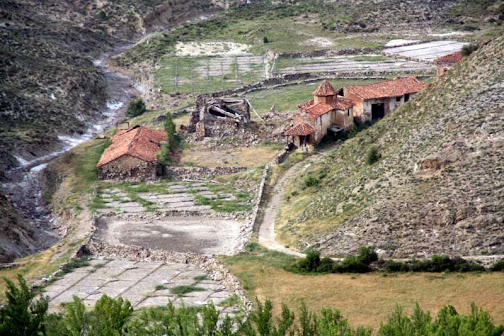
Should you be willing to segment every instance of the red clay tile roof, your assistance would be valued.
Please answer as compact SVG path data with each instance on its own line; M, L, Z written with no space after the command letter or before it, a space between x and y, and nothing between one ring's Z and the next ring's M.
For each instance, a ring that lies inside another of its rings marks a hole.
M156 153L161 149L160 142L166 138L166 132L162 130L154 130L140 126L136 126L125 130L118 130L116 134L111 139L112 143L103 153L97 165L98 168L124 155L129 155L140 159L144 161L151 162L156 161Z
M299 124L292 127L285 131L286 136L287 135L293 135L304 136L309 135L313 133L315 133L316 129L308 123L307 122L303 122Z
M298 108L303 109L305 109L313 105L314 104L314 100L312 98L311 100L303 102L298 105Z
M325 79L313 93L313 95L318 96L333 96L337 94L336 92L330 83L326 80Z
M317 117L321 115L325 114L333 110L345 110L354 106L354 103L350 100L346 98L336 97L334 101L330 104L322 103L314 104L314 100L307 101L300 104L298 106L302 111L308 114L313 117Z
M458 51L435 59L434 62L434 63L438 64L439 63L456 63L460 62L463 58L462 52Z
M402 95L419 92L425 87L425 84L414 77L405 77L393 80L376 83L368 85L350 86L344 87L350 92L358 96L363 99L381 98L402 96Z

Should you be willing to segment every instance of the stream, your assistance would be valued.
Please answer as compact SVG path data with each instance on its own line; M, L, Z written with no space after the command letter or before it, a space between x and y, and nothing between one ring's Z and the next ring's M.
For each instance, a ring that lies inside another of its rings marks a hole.
M91 139L113 125L116 121L122 108L130 101L137 91L134 82L128 77L118 72L113 71L107 67L107 60L113 56L121 53L131 47L131 43L117 47L114 51L104 54L93 62L96 67L101 70L106 81L106 91L108 99L106 104L100 112L100 117L96 120L89 121L87 128L82 134L64 135L58 136L59 148L48 154L29 161L15 155L19 163L18 167L5 172L7 182L1 185L2 192L6 195L21 217L25 218L33 230L34 234L31 249L23 254L34 253L46 249L59 239L58 231L61 225L48 209L43 206L42 196L39 176L50 162L80 144Z

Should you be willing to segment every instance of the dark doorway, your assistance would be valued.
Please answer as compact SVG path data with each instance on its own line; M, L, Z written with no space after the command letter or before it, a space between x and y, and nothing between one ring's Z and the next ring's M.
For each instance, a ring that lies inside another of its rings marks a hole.
M383 103L380 103L376 104L372 104L372 119L373 121L376 120L383 118L385 113L384 109L384 105Z
M404 99L405 102L408 102L410 97L410 95L409 94L405 94Z

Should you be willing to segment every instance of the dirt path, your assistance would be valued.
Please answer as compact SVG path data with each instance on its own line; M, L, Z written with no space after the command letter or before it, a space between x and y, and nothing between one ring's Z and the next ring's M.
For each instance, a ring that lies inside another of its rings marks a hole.
M279 208L280 208L283 195L284 195L285 189L291 179L296 176L298 172L305 170L310 167L314 159L324 154L322 152L313 155L306 159L295 164L286 171L284 173L277 182L273 188L272 195L266 206L259 229L258 236L259 243L270 249L299 257L304 257L304 254L285 247L280 243L276 241L275 234L275 222Z
M326 151L322 151L308 157L308 158L295 164L286 170L279 179L273 188L272 195L266 206L258 232L258 242L268 249L299 257L305 257L305 254L286 247L276 240L275 229L275 222L286 187L292 178L297 177L297 173L305 170L310 167L315 160L321 156L325 155ZM481 262L485 264L490 265L499 260L504 259L504 254L496 254L492 255L475 255L461 256L463 259ZM410 259L394 259L390 260L402 261L406 261ZM340 261L342 258L331 258L336 261Z

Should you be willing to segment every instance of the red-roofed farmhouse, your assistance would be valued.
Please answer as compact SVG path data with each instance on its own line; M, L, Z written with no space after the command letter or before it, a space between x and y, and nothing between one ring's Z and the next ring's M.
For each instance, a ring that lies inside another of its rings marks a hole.
M293 126L285 131L285 135L291 137L291 142L297 147L307 151L309 145L316 145L327 133L334 125L338 130L351 128L353 125L353 115L352 111L353 103L349 100L342 97L338 97L337 92L328 81L324 80L313 93L314 99L298 104L299 110L293 114Z
M412 95L416 94L424 88L426 85L414 77L406 77L393 80L385 81L368 85L349 86L342 88L343 96L354 104L353 111L355 120L360 123L377 120L382 118L393 111L398 107L408 101Z
M445 74L445 73L449 68L458 63L463 59L463 56L460 50L456 52L437 58L432 62L437 65L437 76L439 77Z
M154 130L140 126L136 126L122 130L118 130L116 134L111 138L112 143L103 153L97 165L99 178L102 179L154 179L162 173L162 166L156 162L156 154L161 150L161 143L166 137L166 132L162 130Z

